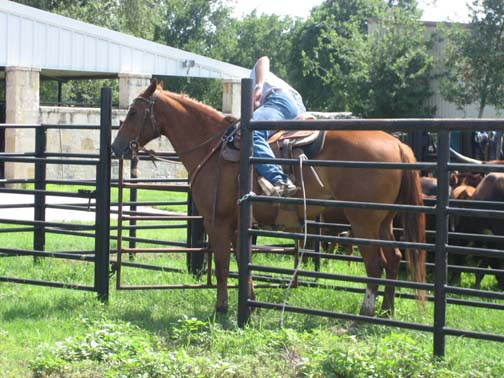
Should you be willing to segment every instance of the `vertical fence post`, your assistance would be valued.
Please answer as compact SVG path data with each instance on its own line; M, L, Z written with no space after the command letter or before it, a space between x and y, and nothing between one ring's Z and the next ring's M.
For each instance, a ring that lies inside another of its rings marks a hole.
M240 183L239 222L239 281L238 314L238 326L243 328L248 321L250 316L250 309L248 303L251 291L250 285L251 279L251 274L249 266L251 255L251 237L248 231L252 224L252 206L250 201L245 200L245 196L251 192L252 188L252 167L250 161L252 154L252 132L250 129L250 122L253 110L252 83L252 79L242 79L241 84L241 140L240 163Z
M438 184L437 188L438 192L436 210L436 239L435 262L435 279L434 292L435 296L434 311L434 355L440 357L445 356L445 335L444 330L446 323L446 296L447 274L447 260L446 246L448 242L448 215L447 210L449 195L449 177L450 173L448 169L450 140L450 135L448 130L440 130L438 134L437 169Z
M101 93L100 141L100 159L97 166L96 179L96 218L95 223L96 227L95 236L95 288L98 294L99 299L105 302L109 299L109 273L110 251L110 197L111 175L111 122L112 100L112 92L111 88L102 88Z
M46 190L46 168L45 155L47 143L47 128L43 125L39 125L35 130L35 157L41 160L35 161L35 189L36 191L34 197L34 220L38 222L45 222L46 200L44 191ZM45 251L45 226L41 223L35 225L33 237L33 249L39 251ZM35 261L37 261L38 257L35 257Z

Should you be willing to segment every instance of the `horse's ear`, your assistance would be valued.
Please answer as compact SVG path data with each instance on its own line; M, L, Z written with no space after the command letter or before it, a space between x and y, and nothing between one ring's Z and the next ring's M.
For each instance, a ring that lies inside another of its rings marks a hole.
M157 80L153 78L152 78L149 86L145 92L145 94L148 98L149 97L154 93L157 88Z
M162 90L164 89L164 82L162 81L161 80L158 84L158 88Z

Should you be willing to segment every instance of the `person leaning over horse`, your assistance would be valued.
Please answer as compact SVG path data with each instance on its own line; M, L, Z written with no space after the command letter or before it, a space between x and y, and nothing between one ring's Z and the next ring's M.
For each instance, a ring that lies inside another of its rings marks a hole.
M279 78L270 71L270 61L268 57L264 56L258 59L253 69L250 76L254 81L255 86L254 101L254 106L255 110L252 117L253 120L287 120L294 119L300 114L306 111L301 95L285 81ZM275 191L282 196L290 196L296 193L297 188L277 164L257 164L256 167L258 174L268 180L273 186ZM263 158L275 158L274 154L268 142L269 137L277 131L270 130L255 130L253 133L253 153L254 157Z

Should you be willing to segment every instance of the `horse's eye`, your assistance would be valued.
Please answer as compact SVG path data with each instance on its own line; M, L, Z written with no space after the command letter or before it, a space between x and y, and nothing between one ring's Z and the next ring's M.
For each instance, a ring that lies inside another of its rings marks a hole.
M137 112L135 108L130 108L129 113L128 111L128 116L134 116Z

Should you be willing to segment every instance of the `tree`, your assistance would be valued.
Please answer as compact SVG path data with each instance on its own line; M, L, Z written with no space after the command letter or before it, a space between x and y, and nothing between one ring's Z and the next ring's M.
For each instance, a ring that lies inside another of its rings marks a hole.
M210 2L206 0L199 0L187 1L177 0L172 3L172 7L166 10L165 20L156 32L156 39L160 42L175 47L241 66L252 68L257 58L263 55L268 55L272 63L272 70L281 77L288 79L287 63L290 57L289 53L291 45L291 32L297 23L289 17L280 17L276 15L259 15L254 11L240 20L231 18L231 9L227 5L227 1L215 0ZM170 90L185 93L219 109L222 101L222 82L215 80L188 78L177 78L171 77L165 79Z
M236 33L235 38L237 42L235 49L230 57L229 62L240 66L252 68L259 57L266 55L270 58L271 66L271 70L277 75L289 81L289 73L288 69L293 40L292 35L299 22L289 17L281 17L277 15L257 15L255 10L242 19L237 21Z
M233 55L237 42L236 37L236 22L231 17L231 11L226 0L168 0L163 10L162 21L155 27L154 41L167 45L219 60L229 61L229 57ZM222 82L218 80L176 77L163 77L167 89L177 92L186 93L193 97L214 107L219 108L222 102Z
M351 107L350 100L355 97L352 92L355 88L352 81L365 71L367 60L360 56L364 47L364 36L367 31L367 19L377 16L379 7L384 4L381 0L327 0L318 7L314 8L308 20L298 29L293 48L290 68L296 78L294 83L296 87L302 94L308 108L326 111L349 111Z
M478 103L478 117L482 118L486 105L493 105L497 108L504 108L504 3L500 0L474 0L470 9L471 15L471 23L466 26L456 26L448 28L446 58L444 62L446 71L441 81L441 93L449 101L454 103L460 108L473 103Z
M406 8L399 7L393 7L386 10L378 24L376 30L368 36L369 58L369 77L367 83L361 83L361 96L367 100L367 108L357 109L367 116L375 118L390 117L431 117L434 113L435 109L429 106L427 101L432 94L430 84L432 76L433 58L428 52L428 44L425 40L424 27L419 23L417 11L408 4Z
M299 31L298 44L293 53L298 57L292 57L291 62L303 62L297 70L299 79L298 88L307 100L308 106L322 110L341 111L349 111L365 117L410 117L431 116L432 109L424 105L430 95L429 84L432 67L432 59L428 54L428 43L424 40L423 27L419 21L419 13L416 8L416 1L348 0L337 1L326 0L321 6L315 9L307 22ZM377 21L373 23L377 28L368 35L368 22L371 18Z

